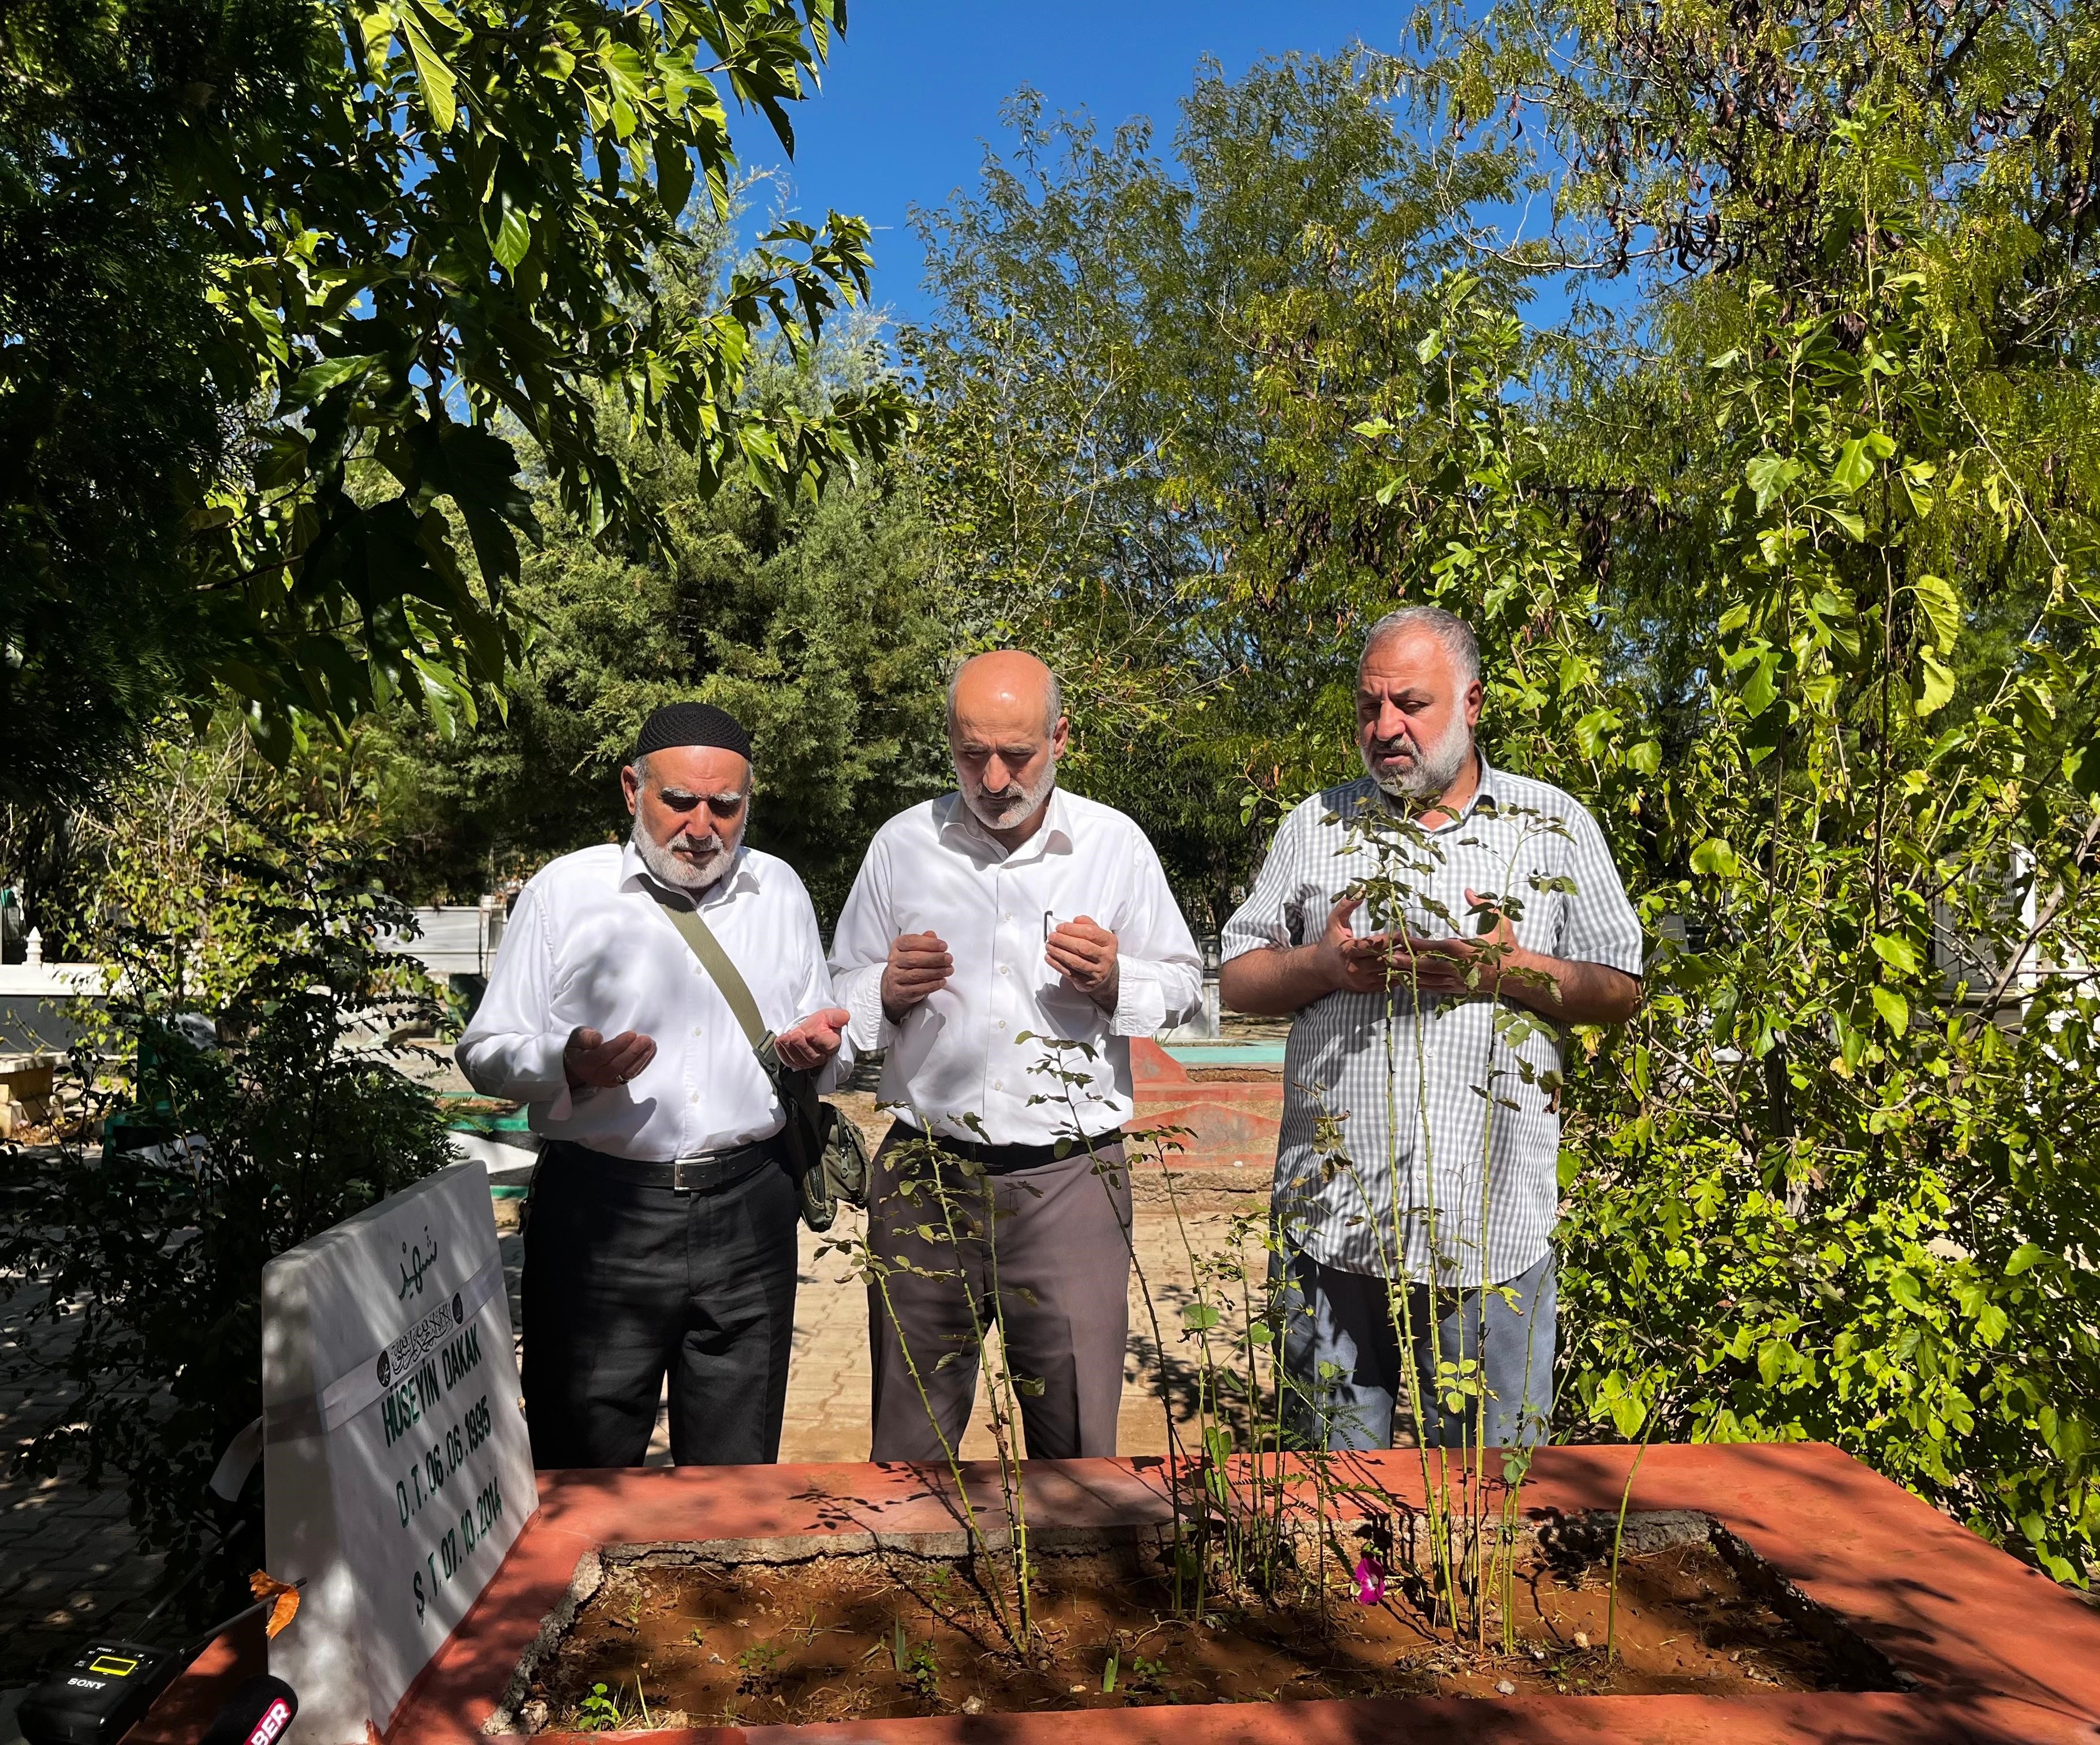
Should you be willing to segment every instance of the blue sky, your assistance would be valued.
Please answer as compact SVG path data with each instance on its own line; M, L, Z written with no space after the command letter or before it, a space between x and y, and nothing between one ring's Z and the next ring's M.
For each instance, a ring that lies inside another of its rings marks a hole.
M826 71L822 94L789 108L798 137L790 175L797 215L818 223L827 208L865 215L876 227L876 301L905 321L924 312L920 249L907 223L910 206L941 205L955 188L973 183L986 141L1004 146L999 117L1003 101L1021 84L1034 85L1052 109L1088 109L1105 130L1134 115L1150 115L1163 136L1171 132L1177 100L1189 87L1199 57L1210 53L1233 76L1264 55L1292 51L1329 54L1360 39L1374 47L1396 47L1406 7L1361 0L1065 0L1057 5L964 4L958 0L858 0L849 10L849 31ZM783 158L763 117L748 114L731 121L744 163L751 168L780 166Z

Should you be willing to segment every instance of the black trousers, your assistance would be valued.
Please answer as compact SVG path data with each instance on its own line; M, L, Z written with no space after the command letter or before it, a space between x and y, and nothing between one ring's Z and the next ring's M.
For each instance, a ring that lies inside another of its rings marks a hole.
M534 1464L540 1468L636 1466L644 1461L668 1372L672 1458L681 1465L769 1463L778 1459L793 1329L797 1270L797 1195L785 1170L770 1159L750 1176L716 1191L684 1192L615 1182L558 1144L549 1146L534 1176L524 1227L523 1385Z

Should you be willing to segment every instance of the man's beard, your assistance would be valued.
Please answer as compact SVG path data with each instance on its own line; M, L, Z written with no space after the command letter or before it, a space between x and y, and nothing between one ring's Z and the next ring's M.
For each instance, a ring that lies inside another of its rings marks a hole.
M996 795L988 795L963 783L964 798L972 813L990 830L1013 829L1025 822L1044 802L1056 783L1056 760L1047 760L1043 771L1036 782L1026 787L1010 786Z
M733 866L740 842L716 838L717 852L703 861L683 857L651 838L637 817L630 839L650 873L665 886L697 895L719 882Z
M1359 747L1366 772L1382 791L1396 800L1419 803L1440 797L1458 776L1472 750L1472 734L1462 713L1454 712L1449 725L1435 746L1416 751L1410 742L1406 748L1414 753L1408 762L1399 769L1381 774L1372 766L1371 748Z

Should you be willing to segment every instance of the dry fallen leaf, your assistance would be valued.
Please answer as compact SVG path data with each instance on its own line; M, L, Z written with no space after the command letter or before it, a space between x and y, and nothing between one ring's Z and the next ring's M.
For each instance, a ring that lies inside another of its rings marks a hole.
M300 1597L297 1586L277 1580L259 1569L249 1576L250 1591L258 1601L274 1600L266 1626L267 1637L272 1640L292 1622L299 1608Z

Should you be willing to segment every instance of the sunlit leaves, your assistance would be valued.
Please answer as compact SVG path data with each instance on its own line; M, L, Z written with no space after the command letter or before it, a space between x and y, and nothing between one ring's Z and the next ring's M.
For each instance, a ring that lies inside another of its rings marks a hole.
M160 165L139 164L136 180L177 190L166 253L199 261L210 320L185 340L241 456L223 465L192 443L192 474L173 483L181 523L162 588L182 698L203 712L220 682L240 692L260 744L282 754L306 733L400 698L446 722L468 719L468 694L496 683L523 651L525 628L504 602L535 526L514 475L530 454L563 509L593 532L645 544L668 535L624 469L629 435L693 452L704 491L737 476L772 494L808 496L893 445L911 415L894 381L816 385L805 398L752 391L775 346L805 359L829 319L867 299L872 262L864 223L780 227L720 291L664 293L712 248L735 162L717 79L761 108L779 131L844 19L834 0L674 0L660 7L562 0L521 13L490 0L346 0L343 7L263 11L303 37L271 108L236 79L196 82L182 100ZM698 168L715 215L695 226L687 212ZM141 30L138 77L150 77L157 31Z

